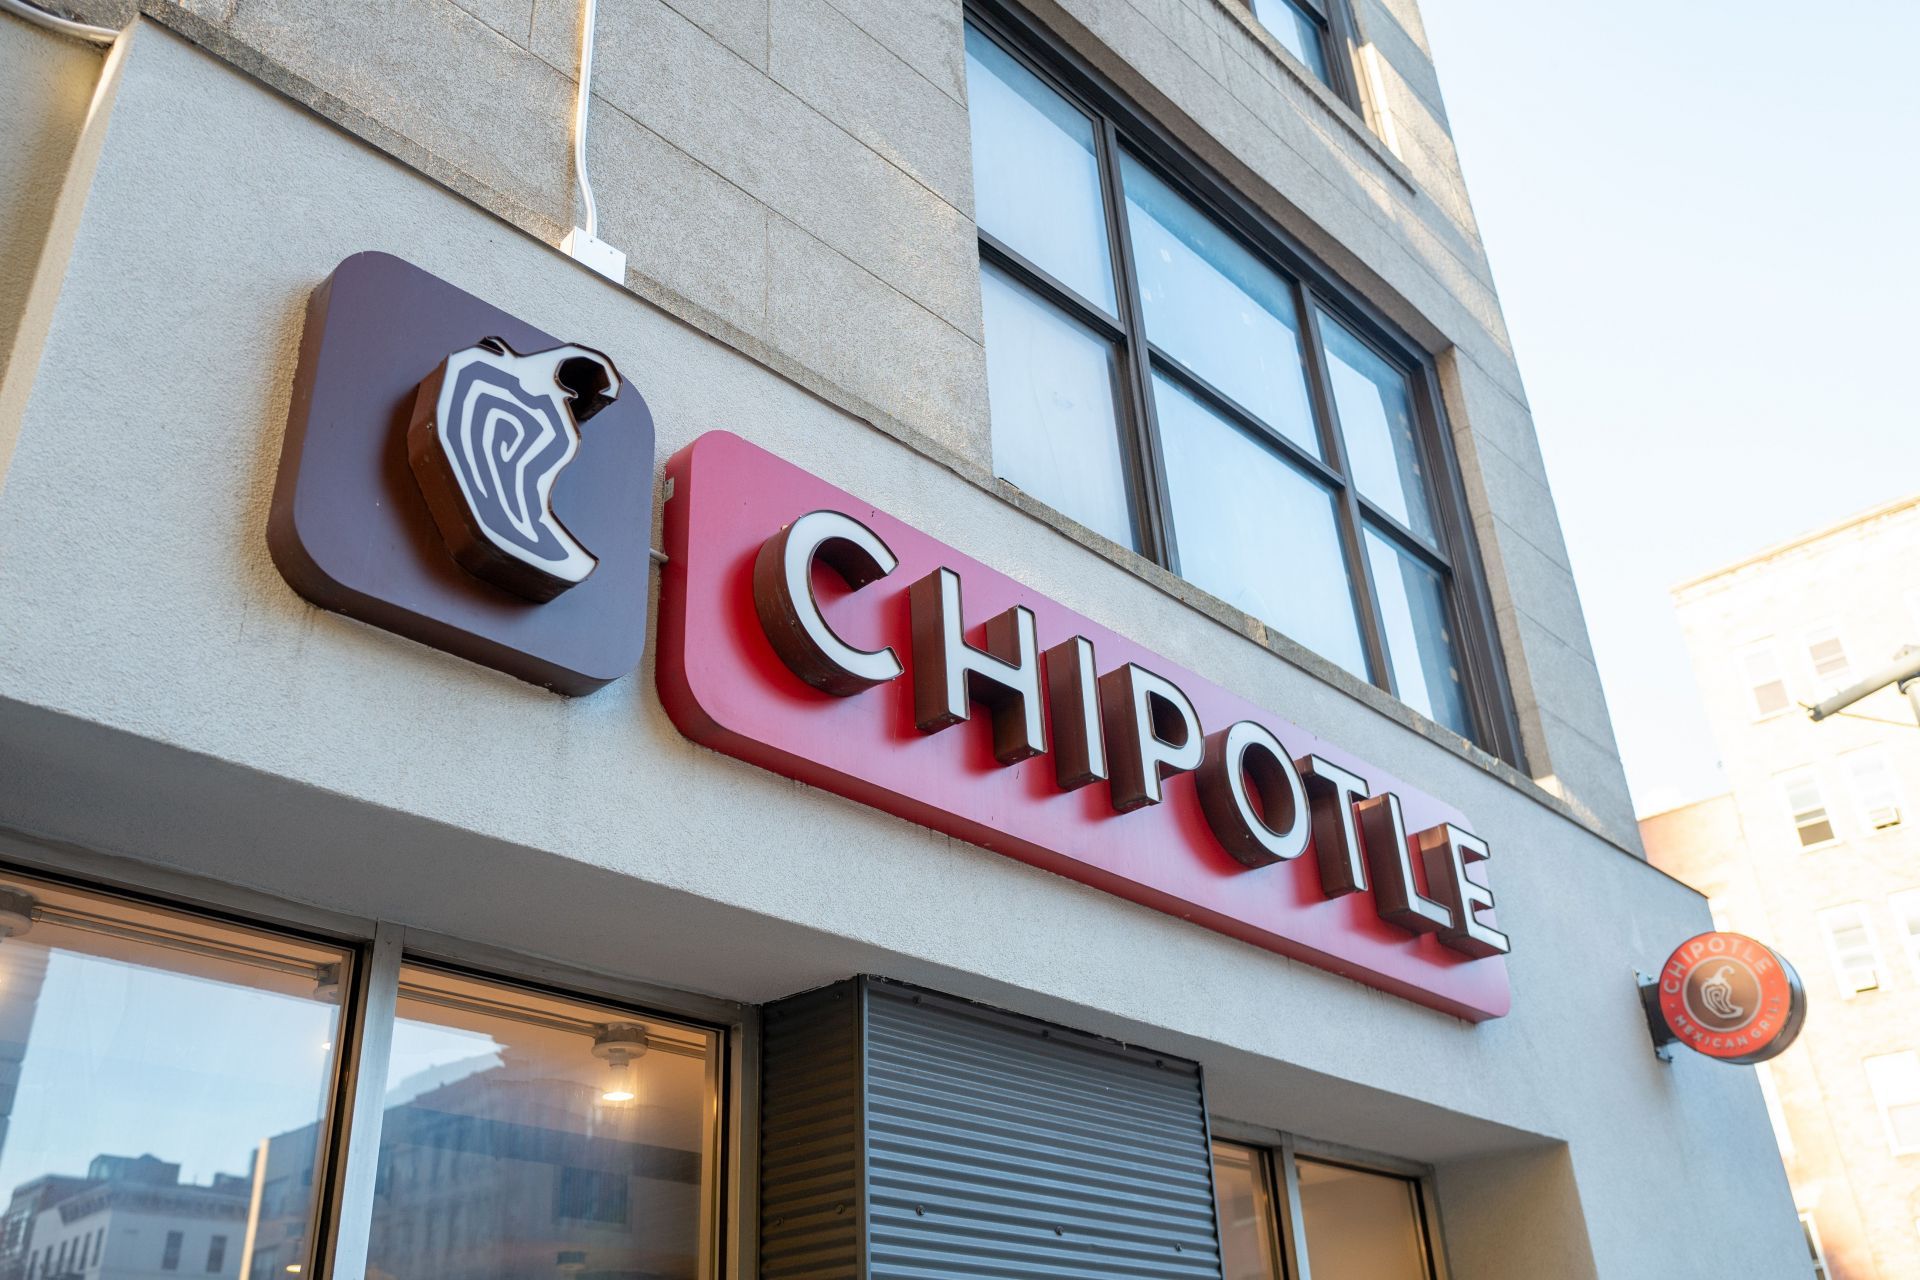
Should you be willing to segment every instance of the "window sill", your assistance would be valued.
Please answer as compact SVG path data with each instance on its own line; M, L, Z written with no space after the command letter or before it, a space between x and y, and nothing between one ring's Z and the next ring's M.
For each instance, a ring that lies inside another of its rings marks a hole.
M1331 118L1362 145L1380 165L1410 193L1419 194L1420 187L1411 170L1375 131L1360 110L1324 83L1303 63L1282 45L1253 15L1250 8L1233 0L1215 0L1216 6L1240 26L1262 50L1298 84L1317 100Z

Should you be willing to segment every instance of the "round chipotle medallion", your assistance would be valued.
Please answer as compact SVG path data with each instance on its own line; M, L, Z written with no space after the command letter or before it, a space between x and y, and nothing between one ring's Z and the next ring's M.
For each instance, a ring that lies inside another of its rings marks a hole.
M1658 986L1658 1010L1667 1029L1677 1041L1704 1055L1729 1063L1747 1064L1765 1061L1784 1051L1795 1039L1807 1013L1804 989L1795 968L1777 952L1742 934L1709 931L1688 940L1674 951L1662 969Z

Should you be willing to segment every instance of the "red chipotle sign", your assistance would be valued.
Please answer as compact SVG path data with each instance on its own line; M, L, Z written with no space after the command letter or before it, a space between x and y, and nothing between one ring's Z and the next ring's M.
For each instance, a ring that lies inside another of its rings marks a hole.
M1469 1020L1508 1012L1507 937L1496 928L1485 876L1489 849L1455 809L727 432L705 434L669 460L658 670L661 698L678 728L701 744L1134 901Z
M1806 1004L1804 989L1795 969L1782 955L1751 938L1731 932L1707 932L1683 942L1668 959L1658 979L1643 988L1657 1048L1677 1042L1711 1058L1737 1064L1759 1063L1774 1058L1792 1044L1805 1020Z

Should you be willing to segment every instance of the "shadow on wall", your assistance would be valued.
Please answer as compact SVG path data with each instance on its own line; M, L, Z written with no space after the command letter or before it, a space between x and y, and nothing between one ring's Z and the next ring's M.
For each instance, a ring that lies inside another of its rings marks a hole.
M1567 1145L1555 1145L1439 1165L1435 1174L1452 1273L1462 1277L1523 1276L1576 1280L1598 1280L1591 1247Z

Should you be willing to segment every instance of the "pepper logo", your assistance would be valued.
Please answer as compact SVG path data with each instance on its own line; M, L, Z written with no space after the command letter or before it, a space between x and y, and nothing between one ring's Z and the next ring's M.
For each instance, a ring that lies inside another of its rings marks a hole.
M653 425L644 397L601 351L570 343L391 255L369 251L344 259L310 296L266 537L275 564L297 593L319 606L561 693L585 695L633 670L645 649L652 565ZM576 273L566 267L525 295L547 310L567 315ZM342 631L338 643L365 643Z
M1657 1047L1679 1042L1706 1056L1734 1063L1756 1063L1776 1056L1792 1043L1805 1019L1805 991L1791 964L1777 952L1750 938L1734 933L1709 932L1685 941L1669 958L1659 978L1642 989Z
M408 461L449 553L469 573L526 599L543 603L585 580L599 562L556 518L551 503L555 480L580 449L580 426L619 396L621 377L607 356L579 345L567 345L526 355L516 354L502 338L491 337L451 355L419 385L408 435Z

